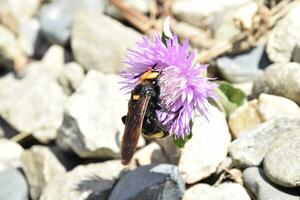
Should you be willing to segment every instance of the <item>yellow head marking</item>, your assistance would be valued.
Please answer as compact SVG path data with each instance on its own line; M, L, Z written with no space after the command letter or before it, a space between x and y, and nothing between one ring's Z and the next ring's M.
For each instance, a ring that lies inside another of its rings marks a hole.
M152 71L148 71L144 73L143 73L140 78L142 80L149 80L157 78L159 74L159 72Z
M140 97L140 95L133 95L132 98L134 100L138 100Z

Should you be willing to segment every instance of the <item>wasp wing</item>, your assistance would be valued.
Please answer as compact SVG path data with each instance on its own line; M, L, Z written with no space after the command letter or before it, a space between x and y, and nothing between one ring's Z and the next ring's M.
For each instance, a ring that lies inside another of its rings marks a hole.
M145 95L136 100L131 99L129 102L128 109L128 113L126 117L125 125L125 129L121 145L121 160L124 165L128 164L132 158L136 148L142 129L143 122L146 111L151 97Z

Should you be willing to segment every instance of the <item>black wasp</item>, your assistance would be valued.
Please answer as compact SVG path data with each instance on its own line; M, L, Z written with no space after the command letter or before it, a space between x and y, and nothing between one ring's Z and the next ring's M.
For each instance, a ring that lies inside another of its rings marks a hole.
M157 116L156 111L162 108L159 103L160 88L158 84L158 80L160 73L154 70L155 65L151 68L153 69L136 76L140 78L140 83L135 87L131 93L131 97L128 106L128 114L121 119L125 123L125 128L121 146L121 160L124 165L128 164L132 158L136 148L139 138L140 134L143 133L146 137L155 138L160 138L164 137L168 135L168 133L165 129L164 125L160 123Z

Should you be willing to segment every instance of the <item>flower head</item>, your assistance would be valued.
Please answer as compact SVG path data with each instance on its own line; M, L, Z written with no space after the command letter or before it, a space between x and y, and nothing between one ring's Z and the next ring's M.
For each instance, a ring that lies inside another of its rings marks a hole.
M189 45L187 39L181 46L176 35L166 41L166 45L162 42L161 37L158 35L153 39L145 37L137 43L137 50L129 50L125 62L128 65L126 69L121 72L122 82L124 85L123 89L128 92L132 90L139 82L139 75L147 71L151 70L155 64L155 70L161 71L158 82L161 90L159 100L164 109L158 110L157 115L160 121L166 128L169 133L173 134L177 137L182 137L187 136L190 132L190 122L193 118L196 111L198 111L202 116L206 117L207 111L207 97L216 97L214 90L217 86L217 84L210 82L210 78L206 77L206 73L208 65L194 65L195 52L189 53L188 50Z

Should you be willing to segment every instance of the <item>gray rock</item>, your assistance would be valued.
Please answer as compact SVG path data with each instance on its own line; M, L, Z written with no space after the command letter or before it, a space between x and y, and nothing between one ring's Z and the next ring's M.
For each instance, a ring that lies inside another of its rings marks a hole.
M299 149L300 143L300 133L299 128L294 130L281 134L272 144L267 153L264 160L264 171L268 178L273 182L277 184L281 185L285 187L295 187L300 186L300 147Z
M22 147L19 144L4 138L1 138L0 141L0 152L2 152L0 155L0 171L3 171L10 168L17 168L21 166L20 158L23 151L24 151Z
M243 5L250 2L249 0L244 0L236 1L232 0L228 1L216 0L207 1L203 0L175 0L172 5L172 13L179 19L189 23L197 26L202 25L208 25L212 24L217 17L217 15L220 15L226 11L231 10L233 11L242 5Z
M271 65L267 68L262 76L255 80L253 89L252 93L254 97L257 97L259 94L264 93L272 94L289 98L298 104L300 104L300 64L296 63L279 63Z
M75 56L75 60L79 63L86 69L95 69L103 72L110 73L114 73L119 72L122 67L122 62L125 54L126 48L133 47L135 43L140 39L141 35L135 31L131 29L126 27L117 21L109 17L103 15L99 13L91 12L87 12L81 11L76 14L75 19L73 23L72 36L71 46ZM103 28L108 27L110 28Z
M273 184L266 178L262 169L255 167L251 167L249 168L248 168L243 172L245 187L255 196L257 200L299 200L299 198L300 194L299 189L295 188L293 189L280 187Z
M21 79L16 78L13 74L9 74L0 79L0 114L2 118L20 132L30 132L41 142L48 142L56 137L57 130L62 122L64 105L65 101L65 96L62 89L58 84L56 80L46 71L43 72L43 68L40 63L33 63L27 66L27 73L25 77Z
M109 195L109 200L136 200L140 199L147 200L153 199L160 200L180 200L182 197L185 190L185 186L183 181L179 174L177 167L173 165L163 164L158 165L151 165L143 166L135 170L124 175L114 188L110 196Z
M0 199L3 200L29 200L28 195L28 187L26 181L24 177L20 171L16 169L8 169L8 170L1 172L0 173Z
M65 45L70 37L71 33L71 26L73 18L77 8L84 9L89 9L91 8L101 13L104 7L102 1L96 0L92 0L84 1L80 2L79 0L57 0L45 5L41 8L39 15L42 31L46 37L49 42L62 45Z
M294 48L292 55L292 61L295 62L300 63L300 42L299 40Z
M300 17L300 4L298 4L293 7L285 17L276 25L274 29L271 33L268 40L267 51L269 57L271 61L276 62L287 62L291 61L292 55L293 50L296 44L296 42L300 40L300 21L298 20Z
M17 44L15 37L12 32L4 26L0 25L0 34L2 39L0 41L0 66L3 67L7 68L11 68L17 65L18 66L22 65L25 61L24 60L25 58L22 52Z
M157 139L156 141L160 146L162 149L167 160L167 163L175 165L179 165L178 164L180 157L181 153L180 149L176 146L172 137L164 137L166 138Z
M39 41L41 39L40 37L40 33L41 29L40 24L38 20L34 18L30 18L32 19L28 19L24 20L22 24L20 25L19 32L18 42L23 50L27 56L33 56L35 52L36 45Z
M188 189L184 195L183 200L201 200L199 199L212 200L250 200L250 198L243 186L237 183L226 182L216 187L211 187L210 185L201 183L195 185Z
M182 150L181 155L178 166L180 172L185 182L190 184L201 180L207 177L216 171L217 167L226 157L231 139L226 120L225 114L220 111L216 108L212 106L208 107L209 116L208 117L208 121L204 118L200 117L196 118L193 125L193 135L192 139L188 141Z
M40 199L41 200L84 200L89 199L106 200L111 190L119 176L124 167L119 159L114 161L108 161L103 163L84 165L79 166L64 175L58 176L51 181L47 186L44 191Z
M259 45L259 46L247 52L235 55L221 57L216 60L218 68L222 75L227 80L231 82L242 82L254 80L258 73L260 73L259 70L260 69L267 67L270 63L265 53L265 45Z
M231 143L229 150L229 155L233 158L235 166L241 167L258 166L262 161L268 151L270 146L280 134L282 134L290 130L295 130L300 128L300 119L295 119L281 118L279 119L273 119L265 122L253 129L244 134L240 137Z
M65 111L63 123L60 129L57 141L60 147L65 149L70 148L81 157L115 157L119 156L120 150L120 143L121 133L123 133L124 125L122 124L121 117L126 114L128 100L127 96L123 95L119 89L121 87L118 85L119 77L116 75L105 75L94 70L90 70L80 86L72 96L68 100Z
M59 176L65 172L64 168L59 162L53 153L47 147L41 146L33 146L31 149L27 150L22 154L21 158L22 164L22 168L24 171L27 179L30 186L30 195L33 200L37 200L40 196L44 188L55 176Z

